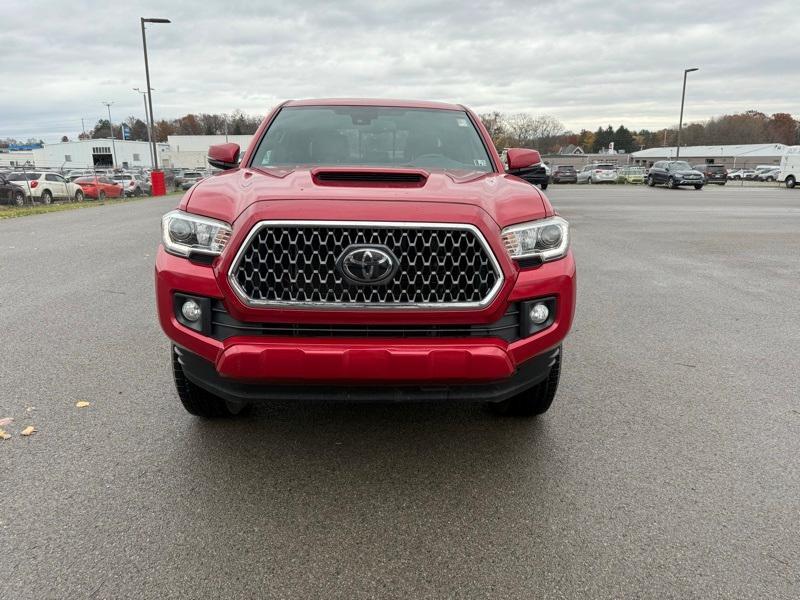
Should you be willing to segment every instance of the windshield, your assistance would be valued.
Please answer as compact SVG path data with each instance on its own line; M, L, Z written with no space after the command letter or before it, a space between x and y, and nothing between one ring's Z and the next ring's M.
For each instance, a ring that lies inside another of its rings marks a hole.
M488 172L492 171L491 161L476 129L464 111L385 107L289 107L282 109L270 126L254 155L252 167L282 167L302 165L328 166L332 165L412 167L466 170Z
M681 161L673 161L668 163L668 165L671 169L688 170L692 170L692 168L687 162Z

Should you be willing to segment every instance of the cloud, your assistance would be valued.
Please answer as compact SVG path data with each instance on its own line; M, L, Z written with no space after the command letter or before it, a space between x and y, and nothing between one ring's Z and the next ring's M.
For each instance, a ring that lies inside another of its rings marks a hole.
M145 88L139 16L172 18L173 24L151 26L148 31L155 118L171 118L190 112L230 112L236 108L261 115L285 98L350 96L422 98L462 102L477 110L526 111L552 114L573 129L623 123L631 127L659 127L677 123L683 68L698 65L702 70L690 75L685 118L690 121L747 109L800 114L800 84L794 76L795 40L790 30L775 26L797 11L792 1L672 2L659 4L606 0L602 2L434 2L415 0L376 2L357 0L220 4L182 1L126 3L11 0L5 3L0 42L4 55L0 70L4 91L0 96L0 136L57 138L79 133L83 117L88 128L105 114L101 101L111 101L114 121L144 114L141 99L131 88Z

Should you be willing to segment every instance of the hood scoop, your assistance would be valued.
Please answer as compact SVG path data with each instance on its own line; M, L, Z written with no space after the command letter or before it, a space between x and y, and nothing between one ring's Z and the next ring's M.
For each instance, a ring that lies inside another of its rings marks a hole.
M311 173L313 181L318 185L327 186L374 187L423 187L427 181L429 173L420 169L394 169L363 167L352 168L348 167L325 167L314 169Z

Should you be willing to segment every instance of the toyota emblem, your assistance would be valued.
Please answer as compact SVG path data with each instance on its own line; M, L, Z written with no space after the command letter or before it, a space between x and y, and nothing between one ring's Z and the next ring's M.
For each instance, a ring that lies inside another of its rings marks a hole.
M373 245L355 245L347 247L337 261L337 267L346 280L354 284L367 285L381 284L387 282L395 273L399 265L397 260L389 248L385 246Z

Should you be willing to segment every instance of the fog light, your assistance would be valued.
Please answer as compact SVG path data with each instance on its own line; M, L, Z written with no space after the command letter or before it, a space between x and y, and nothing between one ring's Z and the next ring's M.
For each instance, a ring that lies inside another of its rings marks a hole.
M202 312L201 308L198 303L191 299L189 299L182 304L181 310L182 314L188 321L192 322L196 322L201 318Z
M545 304L541 303L536 303L530 310L529 314L531 322L537 325L543 324L549 317L549 309Z

